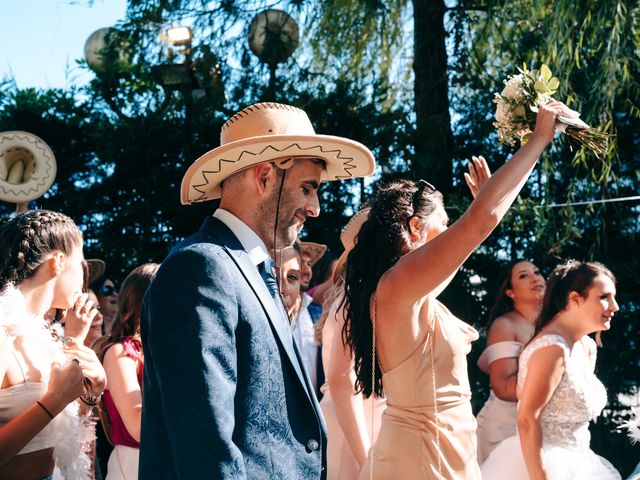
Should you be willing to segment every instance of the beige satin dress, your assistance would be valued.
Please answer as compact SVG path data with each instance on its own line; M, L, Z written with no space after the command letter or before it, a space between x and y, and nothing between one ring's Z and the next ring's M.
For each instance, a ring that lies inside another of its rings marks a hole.
M361 480L369 480L371 464L375 480L398 479L409 480L452 479L476 480L481 478L476 455L476 423L470 404L471 392L468 378L466 357L471 348L471 342L479 337L475 329L458 319L442 304L437 303L435 309L434 339L435 393L438 414L436 419L434 404L434 381L429 338L410 356L393 369L383 374L383 385L387 400L387 407L383 414L381 428L378 439L373 447L368 460L360 476Z

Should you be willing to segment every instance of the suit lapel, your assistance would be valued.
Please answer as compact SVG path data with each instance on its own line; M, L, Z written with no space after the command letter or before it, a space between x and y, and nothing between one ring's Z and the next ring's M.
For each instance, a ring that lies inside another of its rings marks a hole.
M278 308L259 272L235 235L224 223L214 218L208 218L202 228L205 233L213 235L219 240L221 245L239 270L262 305L277 340L282 346L287 355L289 361L293 367L300 382L303 386L309 400L314 403L311 398L309 384L303 371L293 342L293 338L288 323L288 319L284 318L282 313Z

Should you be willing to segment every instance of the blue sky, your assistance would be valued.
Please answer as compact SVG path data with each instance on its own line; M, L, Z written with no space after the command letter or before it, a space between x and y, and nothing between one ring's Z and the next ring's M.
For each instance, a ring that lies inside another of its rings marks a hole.
M83 48L86 40L91 33L99 28L111 26L125 17L126 0L94 0L89 7L89 0L3 0L0 18L0 79L11 77L15 78L18 87L63 88L73 83L83 83L89 80L92 74L77 67L75 60L83 58Z

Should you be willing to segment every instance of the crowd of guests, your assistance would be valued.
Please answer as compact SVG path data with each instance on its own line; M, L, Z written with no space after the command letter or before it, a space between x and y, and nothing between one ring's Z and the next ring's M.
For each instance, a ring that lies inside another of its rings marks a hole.
M477 364L489 377L492 393L477 417L472 415L466 357L479 332L452 314L438 299L464 261L498 224L524 183L543 148L552 140L556 115L574 113L554 101L538 113L538 124L529 144L492 175L483 157L473 158L465 178L474 199L469 208L450 228L442 195L428 181L398 180L379 185L370 201L347 222L339 238L345 251L336 259L325 246L297 238L300 228L284 244L264 242L268 235L288 237L290 230L277 231L279 217L256 238L232 213L224 196L219 210L198 235L179 244L162 266L150 263L133 268L118 289L101 259L84 260L82 233L65 214L43 210L24 212L0 225L0 479L105 479L162 478L267 478L281 466L294 465L286 478L368 479L521 479L620 479L612 464L590 451L588 425L606 405L606 391L594 374L597 344L618 310L615 275L601 263L570 261L555 268L547 280L532 260L518 259L506 266L490 316L486 347ZM237 283L246 279L255 292L266 287L276 302L263 307L269 316L282 313L288 324L267 323L270 333L255 331L258 304L246 303L247 291ZM243 195L252 184L259 199L261 184L280 179L278 203L285 184L285 173L261 167L224 187ZM275 428L296 406L308 404L317 424L301 427L302 420L290 420L289 431ZM301 201L309 217L317 213L313 196L307 193ZM291 448L291 453L260 450L268 441ZM237 345L248 339L251 362L241 359ZM187 301L180 297L183 282L199 292ZM300 216L285 188L283 207ZM280 369L306 387L296 392ZM211 429L218 435L203 445L199 435ZM302 172L296 167L286 167L290 181ZM200 258L228 254L232 262ZM245 278L229 274L229 266L237 265ZM178 393L169 387L182 384L194 389ZM303 167L320 177L316 163ZM178 441L192 438L199 448ZM249 252L247 265L237 251ZM196 349L184 341L197 337ZM181 394L194 402L180 405ZM264 341L269 334L283 343Z

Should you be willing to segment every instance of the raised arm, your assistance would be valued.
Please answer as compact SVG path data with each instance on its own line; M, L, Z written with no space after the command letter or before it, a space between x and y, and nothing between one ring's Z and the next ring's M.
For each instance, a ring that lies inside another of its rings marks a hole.
M526 182L540 155L553 138L556 118L560 114L574 117L575 113L560 102L553 101L539 109L535 130L529 142L524 146L506 163L488 178L467 210L451 227L422 246L405 255L390 269L384 274L379 283L379 290L385 297L404 304L413 304L426 295L432 292L461 266L468 256L480 245L499 223L510 207Z
M517 420L518 431L525 464L531 480L547 480L543 466L541 454L542 444L542 432L540 422L540 414L549 401L561 379L565 368L563 351L561 347L553 345L541 349L533 353L529 361L526 379L520 398Z
M491 171L486 161L483 156L472 156L472 160L468 165L469 172L464 172L464 177L471 194L474 199L482 187L491 176ZM440 283L437 288L433 290L433 296L437 298L446 288L453 279L457 272L455 270L445 281Z

